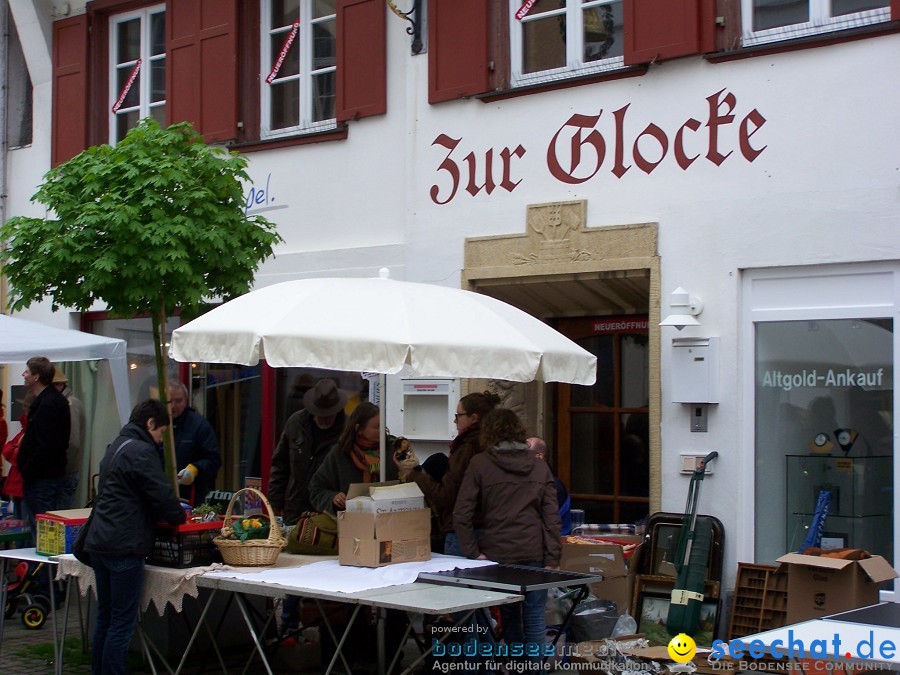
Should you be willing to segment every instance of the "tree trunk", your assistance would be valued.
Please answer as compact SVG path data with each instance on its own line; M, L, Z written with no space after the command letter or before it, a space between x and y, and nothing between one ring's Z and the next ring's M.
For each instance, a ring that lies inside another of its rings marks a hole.
M164 347L165 341L165 327L167 319L163 302L158 311L152 314L151 319L155 350L157 374L160 400L166 408L170 410L168 399L169 382L166 351ZM179 496L179 486L177 482L177 473L178 469L175 451L174 432L174 424L170 423L168 427L168 432L164 437L164 455L165 471L171 480L176 496Z

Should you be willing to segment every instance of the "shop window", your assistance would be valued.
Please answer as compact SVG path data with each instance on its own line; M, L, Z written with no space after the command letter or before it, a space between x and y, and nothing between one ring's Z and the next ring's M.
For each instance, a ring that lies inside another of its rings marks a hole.
M821 546L861 548L894 560L893 530L893 320L885 319L833 319L762 322L756 324L755 386L756 490L756 559L770 562L784 553L797 551L804 544L816 514L820 495L827 493L830 503L821 533Z
M261 68L260 75L261 97L261 137L265 138L293 134L300 132L325 130L336 126L336 0L264 0L262 4Z
M744 29L743 44L749 46L815 35L891 21L890 0L742 0L742 21Z
M580 1L538 0L524 16L517 10L524 5L520 0L510 0L510 47L513 85L523 85L582 74L588 74L622 67L624 62L624 25L622 0L586 0Z
M114 144L123 139L129 130L135 127L142 118L151 117L161 125L165 125L166 103L165 81L166 75L165 29L165 5L155 7L110 17L110 67L109 76L110 144Z

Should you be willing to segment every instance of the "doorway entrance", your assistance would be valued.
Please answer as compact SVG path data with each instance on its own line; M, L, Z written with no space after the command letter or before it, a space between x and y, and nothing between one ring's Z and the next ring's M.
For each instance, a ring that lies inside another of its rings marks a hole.
M555 415L557 422L558 473L571 493L573 508L584 509L587 523L632 523L648 516L650 508L650 354L647 316L630 316L560 319L556 328L598 358L597 382L592 386L558 384Z

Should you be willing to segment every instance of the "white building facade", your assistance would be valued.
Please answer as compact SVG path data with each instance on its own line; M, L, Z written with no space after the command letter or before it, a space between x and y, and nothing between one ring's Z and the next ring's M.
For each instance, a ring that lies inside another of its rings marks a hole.
M647 512L683 510L692 457L720 453L703 485L700 509L724 523L726 579L739 561L769 562L802 543L823 490L832 496L825 543L868 548L897 561L894 365L899 349L894 322L900 309L900 7L898 0L708 0L422 1L414 15L423 43L415 54L407 22L376 0L324 0L8 2L30 80L33 137L5 152L6 216L42 213L29 199L46 170L90 144L114 141L147 114L167 123L189 118L207 137L248 155L247 210L275 221L284 241L257 275L256 287L309 276L374 276L385 266L394 278L465 288L494 295L544 319L599 355L598 385L591 388L452 381L452 394L492 386L527 417L529 430L551 440L558 472L591 522L632 522ZM252 427L237 434L234 453L257 447L256 465L235 460L232 479L264 469L280 424L267 410L287 397L289 374L233 370L228 381L256 378L259 391L240 400L259 411ZM38 306L23 313L27 318L103 332L104 316L76 318ZM702 301L702 311L669 305L677 287ZM449 428L420 436L426 450L449 439ZM686 309L688 316L681 330L659 322ZM406 425L399 395L389 425Z

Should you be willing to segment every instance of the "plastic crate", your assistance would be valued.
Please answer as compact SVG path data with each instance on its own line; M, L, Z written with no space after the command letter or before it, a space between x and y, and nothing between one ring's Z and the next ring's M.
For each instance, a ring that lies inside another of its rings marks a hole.
M90 512L90 509L72 509L74 510L55 511L39 514L35 517L37 534L36 539L36 553L44 555L59 555L71 553L72 544Z
M179 568L206 566L223 561L218 549L212 541L221 532L222 520L195 523L191 522L176 526L158 523L153 551L148 558L148 563L159 566Z

